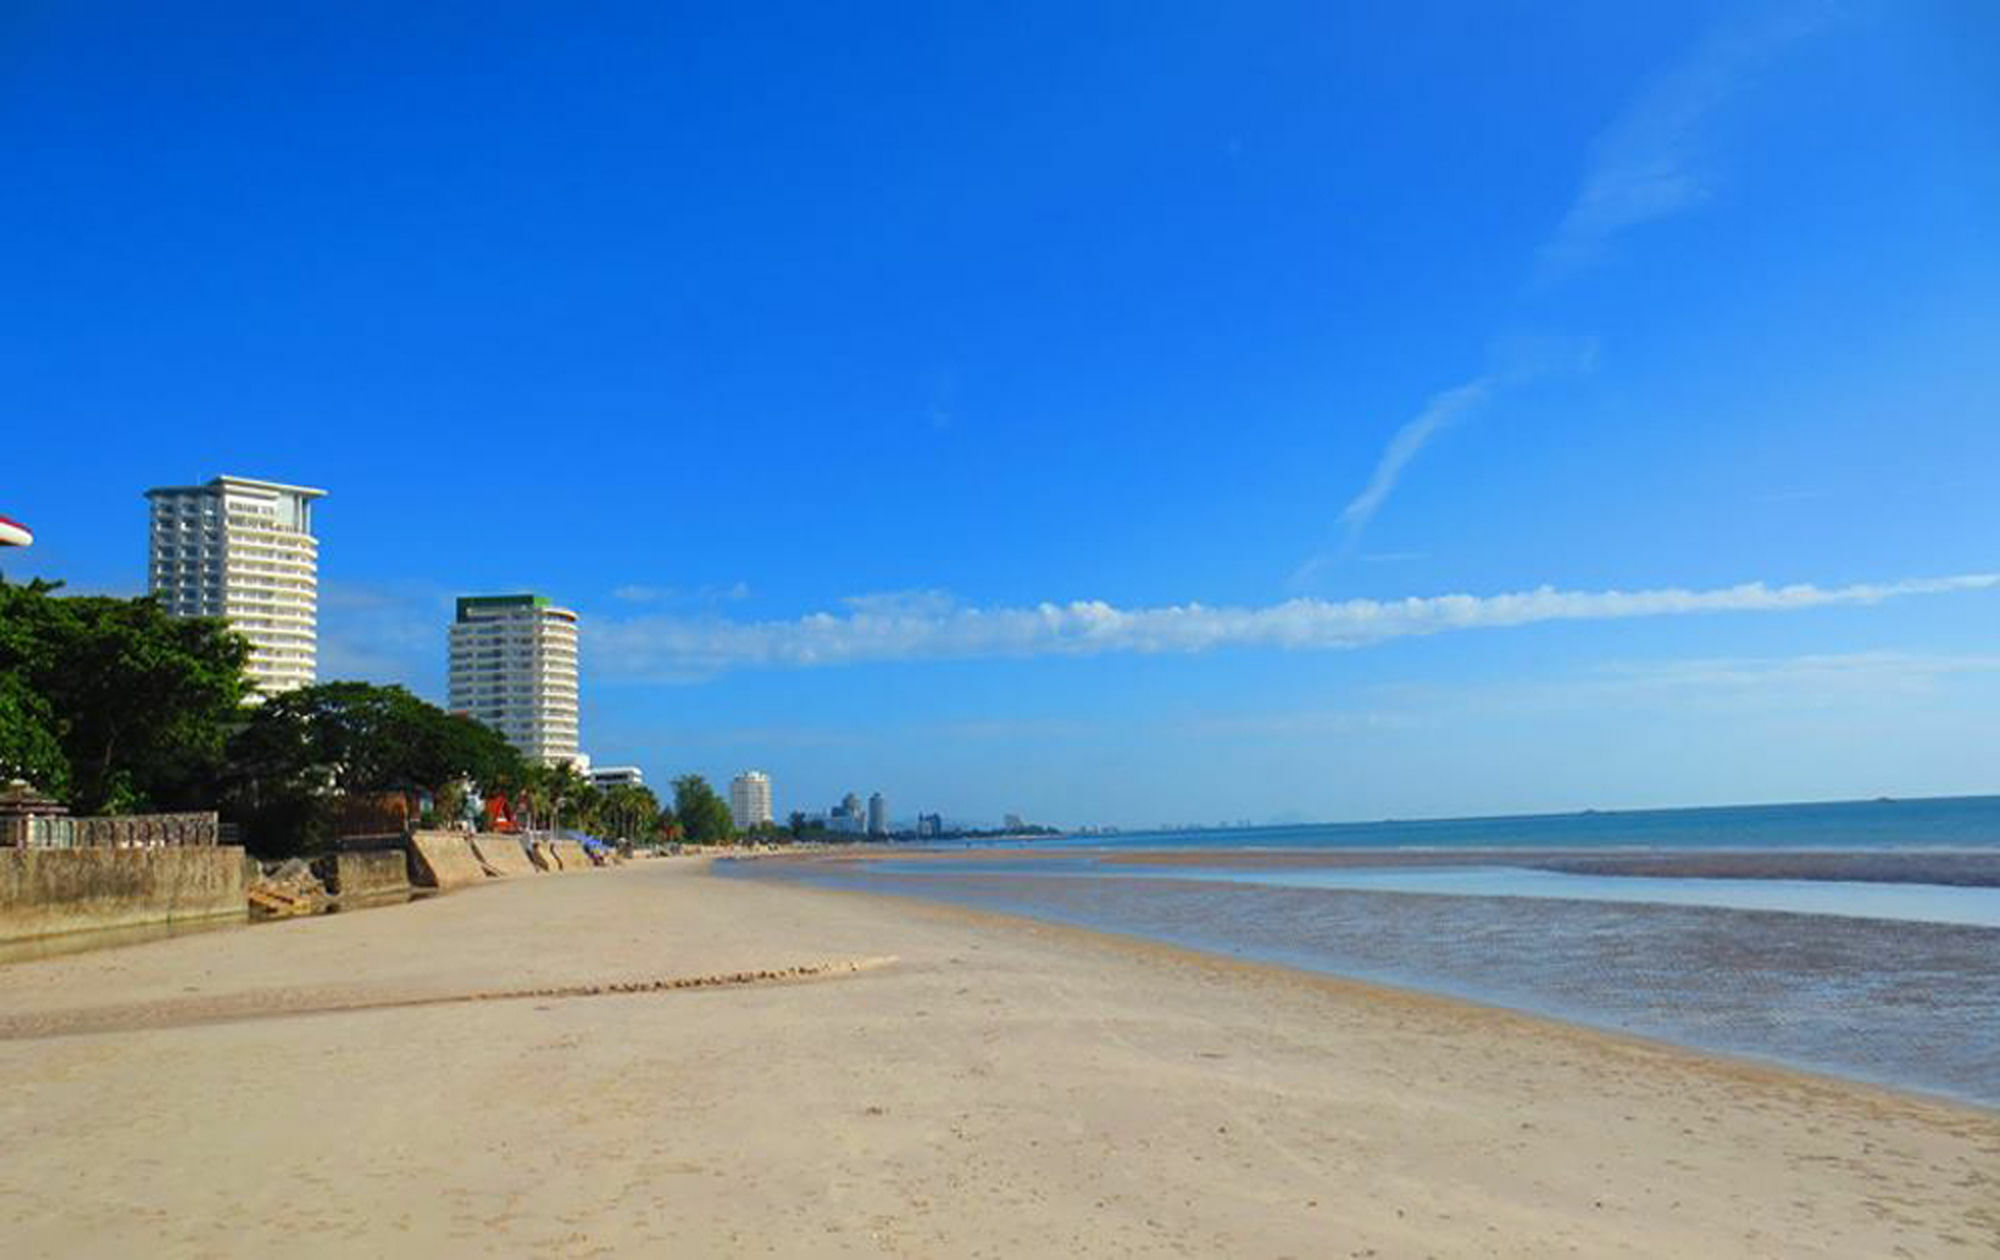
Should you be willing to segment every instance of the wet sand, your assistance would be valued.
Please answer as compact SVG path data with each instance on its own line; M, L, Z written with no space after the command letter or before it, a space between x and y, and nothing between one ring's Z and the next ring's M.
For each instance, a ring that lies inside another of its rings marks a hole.
M13 1256L309 1254L436 1255L1658 1255L1991 1255L2000 1245L2000 1114L1689 1053L1472 1005L904 900L705 876L698 862L658 861L619 870L497 883L424 903L0 966L0 1254Z

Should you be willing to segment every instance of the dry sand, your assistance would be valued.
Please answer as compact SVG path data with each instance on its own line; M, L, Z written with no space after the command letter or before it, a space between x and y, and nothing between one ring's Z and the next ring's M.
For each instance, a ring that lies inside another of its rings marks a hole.
M1701 1056L1457 1003L891 899L712 878L693 863L660 861L612 871L496 883L426 903L203 935L0 967L0 1256L238 1255L258 1251L348 1255L1549 1256L1991 1256L2000 1251L2000 1115Z

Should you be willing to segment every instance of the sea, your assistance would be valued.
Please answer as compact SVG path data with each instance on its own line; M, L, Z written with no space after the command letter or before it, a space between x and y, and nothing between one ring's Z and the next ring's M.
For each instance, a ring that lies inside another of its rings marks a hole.
M762 860L718 864L724 877L773 879L922 898L1149 939L1219 954L1428 991L1683 1045L2000 1108L2000 796L1137 833L957 846L892 846L863 860Z

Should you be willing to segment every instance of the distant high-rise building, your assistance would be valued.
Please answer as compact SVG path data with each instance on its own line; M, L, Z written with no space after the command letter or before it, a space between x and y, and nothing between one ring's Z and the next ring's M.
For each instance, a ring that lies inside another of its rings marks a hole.
M520 595L461 597L450 633L449 708L467 714L498 731L526 757L547 765L570 763L585 771L589 763L579 752L577 613L551 605L546 596Z
M204 485L154 488L145 493L150 502L149 590L171 615L222 617L252 645L246 672L258 692L272 694L312 684L316 681L317 541L311 530L312 501L325 496L323 490L224 475Z
M1021 816L1016 813L1007 813L1004 818L1004 830L1011 832L1019 832L1025 830L1027 825Z
M864 831L866 823L864 811L859 797L850 791L829 813L827 822L829 832L859 834Z
M888 834L887 805L884 796L879 791L872 793L868 803L867 822L867 831L870 836L880 837Z
M737 775L730 784L730 810L735 827L740 831L773 822L771 780L761 771L750 770Z
M919 813L917 820L917 834L919 838L936 838L942 835L943 827L941 815L936 813Z

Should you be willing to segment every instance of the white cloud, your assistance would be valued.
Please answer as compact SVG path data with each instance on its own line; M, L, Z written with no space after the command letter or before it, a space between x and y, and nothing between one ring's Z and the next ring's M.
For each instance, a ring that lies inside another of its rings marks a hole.
M1480 377L1431 396L1422 411L1399 429L1381 455L1366 487L1342 510L1340 521L1350 546L1394 490L1405 466L1417 455L1436 433L1487 400L1495 384L1491 377Z
M1663 70L1599 136L1575 200L1540 254L1541 276L1546 280L1594 260L1613 237L1630 228L1696 207L1710 196L1709 178L1697 160L1700 128L1716 110L1740 89L1754 71L1788 44L1819 26L1831 11L1824 5L1807 3L1772 8L1753 20L1730 23L1710 34L1690 57Z
M1708 195L1708 181L1696 158L1701 125L1762 65L1786 45L1822 24L1829 11L1823 4L1803 3L1771 10L1756 20L1733 23L1710 34L1690 57L1665 69L1597 138L1578 192L1561 221L1538 252L1537 279L1546 282L1594 261L1615 236L1640 224L1674 215L1700 204ZM1342 510L1340 521L1349 551L1396 488L1403 471L1439 430L1473 412L1502 390L1521 385L1547 369L1517 366L1513 369L1484 375L1432 396L1420 413L1397 430L1377 461L1366 487ZM1294 586L1302 585L1329 562L1323 554L1312 558L1293 576ZM1591 341L1582 362L1596 353Z
M1969 675L2000 673L2000 654L1934 654L1888 651L1833 654L1813 654L1780 658L1714 658L1609 666L1599 670L1587 684L1602 691L1635 694L1659 692L1681 699L1694 692L1723 697L1755 693L1784 695L1789 703L1842 701L1856 694L1878 697L1938 694L1947 681Z
M354 679L400 683L426 695L440 696L448 625L452 616L452 593L425 583L407 582L366 583L330 581L322 584L320 595L319 674L321 680Z
M747 599L751 592L747 582L740 580L727 586L709 585L689 589L643 584L626 584L614 588L611 593L613 598L625 603L658 604L715 603Z
M1706 590L1564 591L1550 587L1488 596L1458 594L1384 601L1296 599L1261 607L1212 607L1196 603L1124 610L1101 601L1046 602L1032 607L977 608L959 605L938 592L852 600L844 614L818 612L794 620L735 622L714 618L642 617L624 621L587 622L594 667L612 676L681 682L734 668L793 668L890 661L1096 655L1105 653L1188 654L1226 647L1308 650L1351 649L1408 637L1559 621L1590 621L1729 612L1779 612L2000 587L2000 573L1836 587L1750 583Z

